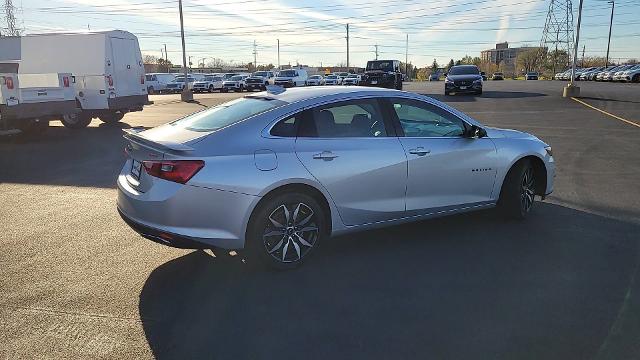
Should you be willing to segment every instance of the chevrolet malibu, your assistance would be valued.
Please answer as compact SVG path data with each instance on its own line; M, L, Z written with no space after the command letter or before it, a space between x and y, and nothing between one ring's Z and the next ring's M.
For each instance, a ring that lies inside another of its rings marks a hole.
M552 192L555 168L551 147L532 135L523 132L487 127L462 112L426 96L389 89L333 86L284 89L275 87L202 111L153 129L139 132L130 129L125 135L127 159L117 180L118 190L117 208L123 219L142 236L158 243L181 248L206 248L245 249L246 259L259 259L280 268L297 267L329 236L497 206L508 217L523 219L529 215L536 195L543 197Z

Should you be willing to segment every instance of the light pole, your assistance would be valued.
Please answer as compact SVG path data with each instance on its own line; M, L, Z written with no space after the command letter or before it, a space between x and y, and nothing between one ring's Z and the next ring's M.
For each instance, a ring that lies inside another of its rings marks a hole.
M607 53L606 54L605 68L608 67L609 52L610 48L610 43L612 28L612 24L614 12L615 2L614 0L610 0L612 1L608 1L608 3L612 4L610 21L610 25L608 39Z
M183 63L184 77L185 85L181 94L181 100L186 102L187 101L193 101L193 94L189 88L188 77L187 59L184 32L183 15L182 4L182 0L179 0L179 13L180 21L181 37L183 57Z
M583 0L580 0L579 4L577 25L573 56L573 60L571 70L571 79L569 84L563 88L563 97L572 97L580 95L580 88L574 85L575 73L576 64L577 60L577 56L579 45L579 40L581 21L582 10L583 4Z

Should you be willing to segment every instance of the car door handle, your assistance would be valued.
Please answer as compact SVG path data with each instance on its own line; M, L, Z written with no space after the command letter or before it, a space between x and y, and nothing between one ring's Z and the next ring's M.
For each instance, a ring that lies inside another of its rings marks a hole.
M323 151L323 152L316 154L312 155L314 159L331 160L338 157L338 155L334 154L330 151Z
M420 156L423 156L429 154L431 151L422 147L417 147L419 148L411 149L410 148L409 153L412 154Z

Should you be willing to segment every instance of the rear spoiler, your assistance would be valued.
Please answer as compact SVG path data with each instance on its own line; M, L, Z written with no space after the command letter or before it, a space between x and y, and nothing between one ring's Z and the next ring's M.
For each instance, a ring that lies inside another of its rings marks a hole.
M139 133L145 130L144 128L132 128L130 129L123 129L124 134L123 137L128 140L142 146L148 147L164 151L175 152L187 152L194 151L193 148L183 144L167 141L154 141L146 138Z

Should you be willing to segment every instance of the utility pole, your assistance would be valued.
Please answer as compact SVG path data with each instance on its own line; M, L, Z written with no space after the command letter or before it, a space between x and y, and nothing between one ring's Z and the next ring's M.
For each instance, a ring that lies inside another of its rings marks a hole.
M584 67L584 61L585 49L586 45L583 45L582 58L581 63L581 67L585 68Z
M165 61L168 65L168 59L167 46L168 45L164 44L164 51L165 57Z
M580 95L580 88L574 85L575 73L576 64L577 60L577 54L579 47L579 38L581 22L582 10L583 4L583 0L580 0L579 4L577 25L575 35L575 42L573 52L573 60L571 70L571 79L570 83L564 88L563 93L563 97L574 97Z
M347 54L346 52L347 72L348 72L350 67L349 64L349 25L347 22L346 27L346 46Z
M281 70L280 59L280 46L279 39L277 39L277 58L278 70Z
M377 43L375 46L374 44L375 50L375 60L378 60L378 46L379 46Z
M406 34L406 42L405 59L405 75L409 74L408 73L408 44L409 34Z
M256 42L254 39L253 45L253 49L254 61L253 66L254 64L254 69L257 70L257 47Z
M605 67L608 67L609 53L610 47L610 43L612 28L612 24L614 12L615 2L614 0L610 0L612 1L608 1L608 3L612 4L610 22L610 26L609 30L608 43L606 56Z
M186 50L184 32L183 12L182 7L182 0L179 0L179 13L180 21L181 39L182 45L183 65L185 85L181 94L181 101L193 101L193 94L190 90L188 84L188 70L187 65Z

